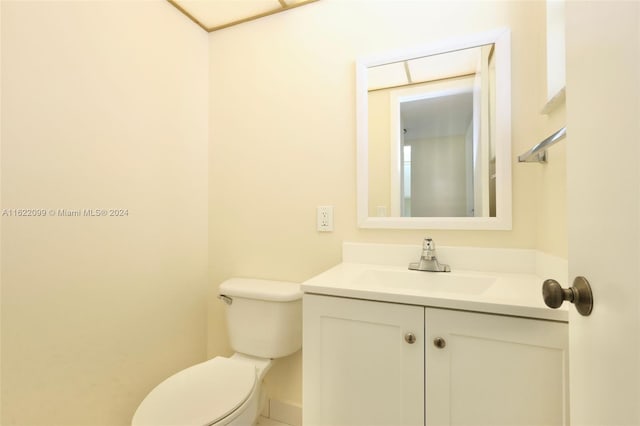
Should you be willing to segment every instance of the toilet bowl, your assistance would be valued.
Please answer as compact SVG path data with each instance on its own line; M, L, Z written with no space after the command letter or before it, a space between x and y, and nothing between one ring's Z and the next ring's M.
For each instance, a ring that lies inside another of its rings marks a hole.
M240 278L233 278L222 283L220 287L221 299L227 303L227 322L232 348L237 351L229 358L219 356L181 371L166 379L152 390L139 405L132 420L132 426L206 426L213 425L248 426L254 424L266 401L266 396L262 387L262 380L271 366L273 358L279 358L292 354L301 348L302 337L301 310L301 291L297 283Z
M133 418L132 425L137 426L187 425L251 425L259 413L264 396L261 387L261 381L271 364L271 360L254 359L235 353L231 358L217 357L205 362L190 367L168 378L151 391L139 406Z

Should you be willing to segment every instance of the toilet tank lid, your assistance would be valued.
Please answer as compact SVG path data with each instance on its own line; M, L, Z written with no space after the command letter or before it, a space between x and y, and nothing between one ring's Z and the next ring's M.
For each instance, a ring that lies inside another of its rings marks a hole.
M291 282L267 280L251 278L232 278L223 282L220 286L219 290L220 294L232 297L238 297L252 299L282 302L287 302L301 299L302 295L300 284Z

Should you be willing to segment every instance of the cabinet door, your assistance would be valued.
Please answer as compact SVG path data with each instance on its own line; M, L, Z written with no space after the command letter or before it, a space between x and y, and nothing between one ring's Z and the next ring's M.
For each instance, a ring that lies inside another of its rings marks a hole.
M424 425L424 307L312 295L303 295L303 425L308 426L376 426ZM411 332L415 337L415 342L409 344L404 337Z
M568 425L568 327L565 323L427 308L426 313L426 417L428 426L445 425L530 426L559 425ZM444 347L438 347L433 341L438 338L444 339Z

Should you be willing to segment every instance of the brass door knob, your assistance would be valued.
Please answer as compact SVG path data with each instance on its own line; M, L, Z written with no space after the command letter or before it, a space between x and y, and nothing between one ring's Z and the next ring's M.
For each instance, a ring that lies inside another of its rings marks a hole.
M444 338L440 337L438 337L433 340L434 347L435 346L440 349L442 349L446 346L446 342Z
M593 306L593 294L589 283L586 278L579 276L573 281L573 286L567 289L563 289L559 283L552 279L545 280L542 287L542 292L544 301L547 306L555 309L560 307L566 299L575 305L577 310L581 315L588 316L592 312Z

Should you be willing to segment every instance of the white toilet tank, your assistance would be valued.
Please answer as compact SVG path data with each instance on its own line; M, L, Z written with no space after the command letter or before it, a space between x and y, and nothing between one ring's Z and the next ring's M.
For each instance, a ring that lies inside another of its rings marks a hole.
M232 348L237 352L263 358L280 358L291 354L299 350L302 345L302 292L299 284L289 282L242 278L233 278L221 283L219 290L222 299L227 302L227 324Z

